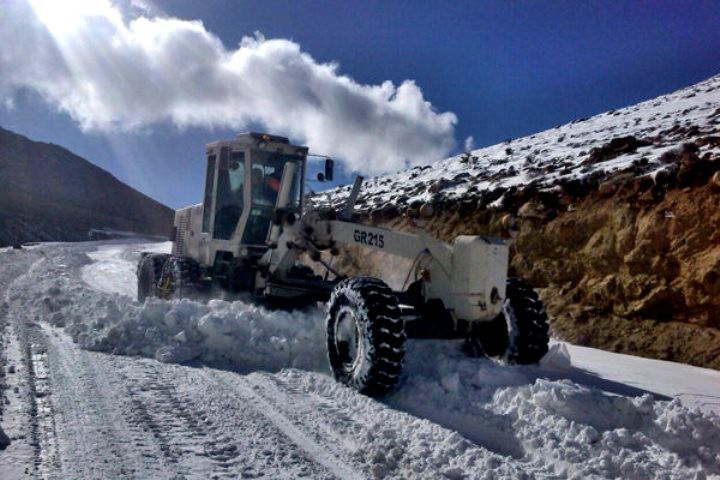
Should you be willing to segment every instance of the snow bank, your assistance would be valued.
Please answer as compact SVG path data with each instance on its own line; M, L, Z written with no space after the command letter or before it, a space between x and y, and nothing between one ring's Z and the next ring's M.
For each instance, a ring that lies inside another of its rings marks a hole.
M135 294L136 282L133 268L144 245L127 246L104 245L98 250L88 244L86 253L76 247L61 247L48 251L45 258L33 267L31 287L10 293L14 300L25 304L29 315L65 329L80 346L87 349L117 354L153 357L164 362L182 363L197 360L213 363L227 363L240 370L264 369L275 370L286 367L321 370L327 370L324 330L324 313L318 308L300 312L270 311L246 302L213 300L205 304L184 299L168 301L150 299L141 305L127 297ZM72 271L81 271L84 282L78 282Z
M499 458L483 458L481 464L469 457L462 460L461 471L494 468L493 475L522 476L527 473L574 478L658 478L659 472L672 472L672 478L704 478L705 474L720 475L720 415L684 407L678 399L662 402L649 393L631 397L607 392L593 385L592 376L583 385L573 380L580 372L571 365L567 349L561 344L555 344L540 366L499 365L490 361L465 358L451 342L416 341L409 343L405 384L385 401L389 406L411 413L457 432L463 439L497 454ZM516 472L497 470L497 462L506 462L510 459L516 460L521 468ZM460 468L455 457L444 469ZM452 450L468 448L459 440ZM603 379L596 377L597 385L604 385Z
M379 412L377 401L364 397L324 376L295 370L283 370L279 375L280 380L304 392L312 392L322 415L328 415L326 398L339 405L348 429L362 431L354 438L353 449L356 457L375 478L464 478L483 479L506 478L668 478L681 479L716 478L720 473L720 415L684 407L679 400L664 401L647 394L631 397L608 392L594 386L591 381L581 384L562 376L572 377L576 367L558 370L557 366L509 366L482 359L468 359L459 352L458 342L409 341L403 386L381 401L386 407ZM558 347L555 354L564 356L565 349Z

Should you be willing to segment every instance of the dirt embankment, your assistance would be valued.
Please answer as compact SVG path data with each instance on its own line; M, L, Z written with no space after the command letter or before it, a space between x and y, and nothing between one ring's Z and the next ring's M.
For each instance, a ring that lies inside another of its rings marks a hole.
M698 157L691 143L669 155L666 161L674 166L670 174L639 178L631 172L619 173L601 183L589 179L581 185L565 184L559 192L507 192L499 208L486 208L481 201L435 204L436 215L425 224L428 230L448 242L460 234L500 235L507 232L505 225L514 223L515 242L511 249L511 274L523 277L537 288L546 303L554 336L579 344L620 352L720 369L720 171L720 159L715 156ZM371 216L365 221L407 231L407 218L396 214ZM356 251L356 257L344 264L346 270L372 267L379 257ZM383 269L380 265L374 265L375 272Z

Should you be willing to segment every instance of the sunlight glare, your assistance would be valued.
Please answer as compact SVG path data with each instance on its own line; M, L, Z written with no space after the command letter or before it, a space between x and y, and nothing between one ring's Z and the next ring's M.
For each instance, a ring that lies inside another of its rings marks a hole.
M30 0L30 4L35 12L38 18L55 37L61 37L72 33L79 29L85 22L90 17L98 16L111 18L119 14L107 0L68 0L64 1L50 0Z

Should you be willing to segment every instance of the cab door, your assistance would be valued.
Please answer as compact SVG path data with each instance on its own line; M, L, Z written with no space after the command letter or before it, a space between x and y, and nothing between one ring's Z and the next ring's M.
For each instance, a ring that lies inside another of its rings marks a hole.
M215 240L230 240L239 224L244 210L245 202L245 151L231 151L226 147L221 147L220 158L217 170L217 178L212 235Z

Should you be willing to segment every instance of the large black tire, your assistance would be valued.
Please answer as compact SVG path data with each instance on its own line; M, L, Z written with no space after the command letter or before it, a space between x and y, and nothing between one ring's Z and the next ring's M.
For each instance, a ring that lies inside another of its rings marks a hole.
M370 277L352 277L339 282L334 289L328 304L327 317L327 337L329 361L336 380L365 394L372 396L384 395L395 386L401 372L405 352L404 347L406 337L397 298L390 288L381 280Z
M547 353L549 340L548 329L548 319L544 307L537 294L530 285L520 279L511 277L507 279L506 297L503 307L503 313L490 322L478 324L469 337L466 346L468 353L475 355L481 354L511 363L522 364L529 364L536 363Z
M157 287L162 273L163 265L171 255L165 254L152 253L144 256L139 263L137 271L138 282L137 297L139 302L144 302L147 297L152 297L157 296Z
M158 297L163 299L180 298L193 298L197 296L200 290L201 268L200 264L196 261L187 257L172 256L163 264L162 273L157 286Z

